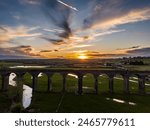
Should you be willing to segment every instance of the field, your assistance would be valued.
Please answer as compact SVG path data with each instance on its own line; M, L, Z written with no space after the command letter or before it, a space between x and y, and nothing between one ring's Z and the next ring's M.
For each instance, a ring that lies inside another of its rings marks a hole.
M83 81L83 95L77 95L78 83L77 78L69 74L67 77L66 93L62 93L62 77L59 73L55 73L52 78L52 88L51 92L47 92L47 76L43 74L42 76L38 78L38 86L37 91L33 94L32 99L32 103L28 108L23 111L22 107L20 111L19 107L14 111L11 110L12 106L12 99L16 95L17 91L16 87L9 86L9 92L0 92L0 112L60 112L58 113L65 112L120 112L150 112L150 85L150 81L146 81L146 89L147 95L138 95L138 81L137 77L130 77L130 94L123 93L123 80L121 76L117 74L114 80L114 94L109 93L108 84L108 76L104 75L99 76L98 82L99 84L98 91L98 95L95 94L94 87L94 80L93 75L89 74L85 75ZM134 66L129 65L123 66L131 70L150 70L149 62L150 60L147 60L147 65L141 66ZM24 84L31 86L32 80L31 75L27 73L24 77ZM0 67L12 66L14 63L1 63ZM114 69L111 67L105 67L101 65L101 69ZM14 65L23 65L25 64L17 63ZM1 85L1 76L0 78L0 87ZM76 68L79 69L81 68Z
M55 74L52 78L52 83L53 89L52 87L52 92L47 92L47 78L44 74L42 77L39 77L38 87L37 92L34 93L31 105L28 109L28 110L32 110L34 112L150 112L150 96L148 95L138 95L138 85L139 84L130 82L130 88L131 94L127 94L129 95L123 93L123 84L122 80L115 79L114 82L114 89L115 93L111 95L108 91L108 79L105 75L100 77L99 78L99 94L97 95L94 94L94 89L93 87L94 83L93 76L89 74L84 77L83 84L84 88L83 91L84 91L83 95L78 95L77 92L77 81L78 80L71 76L67 76L67 86L66 91L65 93L61 93L62 89L62 79L61 75L57 74ZM28 73L24 77L24 81L26 84L31 85L31 77ZM150 88L148 85L146 88L146 92L150 92ZM119 77L121 76L116 76Z
M47 92L47 79L46 74L39 78L38 87L37 92L34 93L32 100L32 102L29 108L27 108L29 111L32 110L32 112L150 112L150 96L148 95L138 95L138 85L139 84L130 82L130 90L132 94L127 95L123 93L123 84L122 80L115 79L114 82L114 89L115 93L111 95L108 91L108 79L105 75L100 77L99 78L99 94L97 95L94 94L94 87L93 89L94 83L93 76L89 74L84 77L83 84L84 88L83 91L83 95L77 95L77 79L71 76L67 76L67 85L66 92L62 94L62 79L61 75L57 74L55 74L52 78L52 92ZM13 94L15 93L15 89L10 86L10 88L8 92L2 93L0 95L0 100L1 104L0 111L3 112L7 112L9 111L8 106L12 105L11 104L11 98ZM27 73L24 77L24 82L29 85L31 85L31 76ZM150 93L150 87L146 85L146 91Z

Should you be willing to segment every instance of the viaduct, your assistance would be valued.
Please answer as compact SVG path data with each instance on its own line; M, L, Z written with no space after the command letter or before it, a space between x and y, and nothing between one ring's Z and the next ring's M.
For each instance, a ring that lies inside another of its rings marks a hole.
M78 76L78 94L82 94L83 90L83 76L90 73L91 74L93 74L94 78L94 87L96 95L98 92L98 79L99 75L106 74L108 77L109 81L109 90L112 94L114 90L113 83L115 75L119 74L120 75L123 77L124 86L123 87L124 92L129 93L130 93L129 86L129 78L134 75L135 75L138 77L138 81L139 87L138 89L140 94L144 94L145 92L145 81L147 76L150 75L150 71L135 71L117 70L99 70L95 69L90 70L82 69L44 69L2 69L4 70L0 70L0 74L2 78L2 85L1 87L3 91L4 91L8 90L9 82L9 76L11 73L15 73L17 76L17 80L18 86L21 85L23 85L23 77L27 72L31 74L32 76L32 86L33 92L37 89L37 85L38 77L39 73L43 73L47 75L48 79L48 83L47 90L51 92L52 84L51 78L54 73L59 73L62 75L63 79L63 86L62 90L65 91L66 85L66 76L71 73L72 74L74 74Z

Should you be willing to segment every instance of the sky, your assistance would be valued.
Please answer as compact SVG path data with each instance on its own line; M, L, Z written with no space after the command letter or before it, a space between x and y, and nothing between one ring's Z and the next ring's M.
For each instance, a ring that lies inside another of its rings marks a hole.
M79 59L102 58L116 58L120 57L141 56L150 56L150 0L0 0L0 58L15 58L19 57L24 58L64 58Z

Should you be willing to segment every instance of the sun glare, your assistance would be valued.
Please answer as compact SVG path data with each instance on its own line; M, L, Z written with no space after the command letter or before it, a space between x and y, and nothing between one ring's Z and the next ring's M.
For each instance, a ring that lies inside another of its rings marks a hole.
M80 59L84 59L82 60L87 59L89 58L85 55L79 55L78 58Z

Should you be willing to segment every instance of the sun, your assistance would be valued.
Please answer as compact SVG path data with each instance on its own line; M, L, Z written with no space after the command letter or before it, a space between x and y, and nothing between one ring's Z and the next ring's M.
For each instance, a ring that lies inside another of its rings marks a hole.
M88 56L84 55L80 55L79 54L78 59L83 59L81 60L88 59Z

